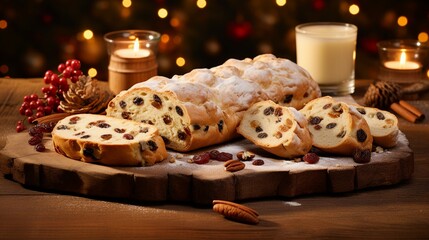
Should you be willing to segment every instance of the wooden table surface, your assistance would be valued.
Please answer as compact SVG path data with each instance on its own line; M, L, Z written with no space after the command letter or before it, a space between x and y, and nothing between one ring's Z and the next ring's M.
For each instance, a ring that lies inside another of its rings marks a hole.
M287 199L257 199L241 203L259 211L261 222L257 225L248 225L230 221L215 213L209 208L174 203L152 204L145 204L137 202L120 202L110 199L92 199L82 196L76 196L27 188L4 177L0 176L0 239L174 239L261 239L314 238L354 238L407 239L429 239L429 122L427 118L423 123L413 124L400 119L400 128L406 135L415 154L415 167L412 179L393 186L382 187L344 194L322 194L298 197ZM4 148L7 135L15 132L15 124L22 117L16 112L25 94L40 93L42 79L0 79L0 115L1 119L0 140L0 149ZM355 99L359 99L365 91L370 81L358 79ZM423 110L429 116L429 98L425 97L411 102Z

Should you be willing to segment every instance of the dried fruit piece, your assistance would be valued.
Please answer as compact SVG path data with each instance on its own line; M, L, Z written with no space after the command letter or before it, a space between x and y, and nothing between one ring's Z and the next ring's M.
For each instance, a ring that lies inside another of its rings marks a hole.
M255 159L252 163L252 165L259 166L264 165L265 162L261 159Z
M319 160L319 156L315 153L310 152L310 153L305 154L303 158L304 161L310 164L314 164L318 162Z
M218 213L222 215L226 218L234 221L251 224L255 224L259 223L259 213L252 209L243 205L232 202L221 200L213 200L213 210Z
M357 139L359 142L363 142L367 139L367 135L365 131L362 129L358 129L356 135L357 133Z
M371 151L368 149L363 149L365 150L360 149L356 149L354 153L353 154L353 160L357 163L366 163L370 162L371 156Z
M205 152L201 154L194 155L192 159L192 162L198 164L205 164L209 162L210 160L210 154L207 152Z
M136 97L133 99L133 103L138 106L139 106L143 104L144 104L144 99L140 97Z

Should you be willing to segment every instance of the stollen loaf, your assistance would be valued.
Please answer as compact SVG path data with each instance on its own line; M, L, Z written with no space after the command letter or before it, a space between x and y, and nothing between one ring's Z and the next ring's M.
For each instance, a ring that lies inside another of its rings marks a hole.
M80 160L84 162L121 166L139 166L152 165L165 159L168 155L163 141L155 127L147 124L132 121L93 114L79 114L69 116L59 121L54 128L52 132L52 138L54 147L57 152L73 159Z
M241 120L244 112L255 103L266 100L271 100L283 106L290 106L299 109L303 107L305 103L320 96L320 90L317 84L306 71L294 63L286 59L278 58L270 54L263 54L252 59L248 58L243 60L229 59L222 65L208 69L196 69L184 75L177 75L170 78L156 76L144 82L138 83L129 89L118 94L108 105L106 112L108 116L151 124L157 127L168 148L182 152L228 141L238 136L236 128Z
M236 130L247 139L263 149L280 157L290 159L302 156L309 152L312 146L312 141L310 133L307 127L307 121L303 115L294 108L290 107L284 107L275 103L271 100L267 100L252 105L244 114L243 118Z
M368 124L362 115L354 108L343 102L337 101L328 95L311 101L303 108L299 111L307 118L308 125L313 141L313 146L325 152L350 156L352 156L356 162L366 162L370 161L373 139Z

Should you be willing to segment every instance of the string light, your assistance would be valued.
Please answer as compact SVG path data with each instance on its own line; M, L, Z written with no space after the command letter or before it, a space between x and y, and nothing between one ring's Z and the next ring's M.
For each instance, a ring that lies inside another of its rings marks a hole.
M424 32L422 32L418 34L418 41L421 42L427 42L429 38L428 33Z
M97 70L94 68L90 68L88 71L88 76L90 76L92 78L96 76L97 74Z
M176 27L175 28L180 26L180 20L177 18L175 17L170 20L170 24L172 27Z
M123 0L122 3L123 7L127 8L131 7L132 3L132 1L130 0Z
M178 57L176 60L176 65L180 67L183 67L184 66L186 62L184 58L182 57Z
M0 71L2 74L6 74L9 70L9 67L6 65L1 65L0 67Z
M162 43L168 43L170 40L170 36L167 34L162 34L160 40Z
M198 8L201 8L202 9L206 7L207 3L205 0L197 0L196 4Z
M406 26L408 22L408 19L404 16L400 16L397 20L397 24L402 27Z
M353 15L357 15L359 13L360 9L358 5L354 4L350 5L349 9L349 13Z
M166 18L168 16L168 12L167 9L163 8L160 8L158 11L158 16L161 18Z
M287 1L288 0L276 0L276 4L281 7L285 5L286 5Z
M0 20L0 29L6 29L8 24L6 20Z
M87 40L89 40L93 38L93 33L92 31L88 29L89 30L85 30L83 33L83 37Z

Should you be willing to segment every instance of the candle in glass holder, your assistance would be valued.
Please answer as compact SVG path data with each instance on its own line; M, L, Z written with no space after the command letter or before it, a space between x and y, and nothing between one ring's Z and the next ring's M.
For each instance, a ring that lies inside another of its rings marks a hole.
M153 76L157 75L157 69L156 52L159 39L159 33L142 30L130 30L128 31L123 31L113 32L105 35L105 39L108 44L108 51L110 55L110 59L108 68L109 72L109 87L113 93L117 94L123 90L126 90L135 84L146 80Z
M404 51L402 51L400 57L399 61L386 61L384 64L385 67L390 69L403 70L415 70L421 68L421 66L419 63L412 61L407 61L406 59L406 55Z

